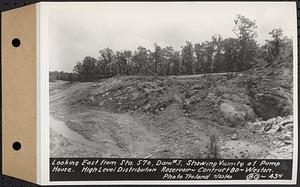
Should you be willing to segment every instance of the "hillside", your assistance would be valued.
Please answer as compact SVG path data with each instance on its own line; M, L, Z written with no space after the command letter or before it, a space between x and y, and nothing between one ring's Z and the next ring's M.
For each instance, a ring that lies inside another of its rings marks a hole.
M67 127L62 134L59 127L51 127L51 156L62 156L72 154L73 156L110 157L197 158L266 158L270 155L274 158L291 158L293 129L292 116L292 76L291 59L287 58L286 61L277 61L272 64L263 63L247 71L239 72L218 73L161 77L147 76L123 76L106 79L96 82L78 82L70 83L63 81L50 82L50 111L55 124L62 123ZM68 145L62 151L60 145ZM69 133L76 133L68 137Z

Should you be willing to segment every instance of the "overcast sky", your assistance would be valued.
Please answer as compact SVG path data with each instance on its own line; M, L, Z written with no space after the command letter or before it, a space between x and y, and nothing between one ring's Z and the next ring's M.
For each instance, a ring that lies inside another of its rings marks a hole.
M49 12L50 66L51 71L55 70L71 72L76 62L80 61L86 56L93 56L97 58L99 50L108 47L114 50L121 50L125 49L134 50L140 45L152 49L154 41L163 47L172 46L178 50L184 45L186 40L196 43L208 40L215 34L220 34L223 38L230 37L235 37L232 31L234 25L233 21L238 13L250 19L256 21L258 37L257 40L261 43L270 38L268 34L273 28L282 28L285 35L292 37L294 33L296 25L295 8L294 3L281 2L273 3L181 3L107 3L73 3L48 3Z

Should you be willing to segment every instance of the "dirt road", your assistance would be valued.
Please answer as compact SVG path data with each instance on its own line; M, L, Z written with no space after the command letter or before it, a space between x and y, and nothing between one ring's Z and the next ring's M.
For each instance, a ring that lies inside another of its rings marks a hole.
M69 110L62 111L60 107L68 108L68 104L67 101L78 91L86 89L91 83L80 83L66 89L62 89L51 95L50 99L51 107L51 114L50 127L53 131L53 133L60 135L66 138L74 144L82 144L85 146L101 151L101 155L91 155L89 156L126 157L145 157L151 154L156 147L155 147L158 143L159 139L156 135L144 126L142 122L134 118L127 114L116 114L104 111L94 110L85 108L78 106ZM58 82L62 86L65 82ZM58 150L52 152L55 155ZM52 87L57 85L51 84Z

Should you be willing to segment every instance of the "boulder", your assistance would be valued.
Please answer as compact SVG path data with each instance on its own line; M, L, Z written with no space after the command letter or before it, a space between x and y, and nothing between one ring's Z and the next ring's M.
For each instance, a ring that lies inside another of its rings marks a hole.
M238 110L237 107L238 104L236 103L225 102L220 105L220 110L226 120L229 124L228 125L230 126L234 126L239 125L245 121L246 113L246 112L242 110Z
M265 132L266 131L268 131L272 128L272 124L266 124L264 127Z
M237 140L238 139L238 135L237 134L234 134L231 136L231 140Z
M217 97L212 93L208 93L207 97L206 98L207 101L212 102L217 102Z
M143 110L147 110L150 109L151 105L152 104L148 104L143 107L145 109Z
M227 103L222 103L220 106L221 113L222 112L225 116L226 117L234 117L239 115L238 113L233 106Z
M279 131L281 126L278 124L272 124L270 129L266 131L268 132L266 133L271 133L269 134L274 133Z

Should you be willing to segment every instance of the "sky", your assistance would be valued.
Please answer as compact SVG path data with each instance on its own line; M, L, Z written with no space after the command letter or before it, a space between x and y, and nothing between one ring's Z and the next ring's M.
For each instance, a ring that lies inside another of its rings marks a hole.
M265 2L249 3L241 2L205 3L187 2L183 3L177 2L170 3L164 2L159 3L149 2L129 2L83 2L63 2L58 3L47 3L49 30L49 39L50 71L56 70L61 71L72 72L74 66L77 62L82 61L85 56L92 56L97 58L100 50L108 47L114 50L134 50L140 45L152 50L155 42L163 47L171 46L178 50L188 41L193 43L198 43L210 40L213 35L220 34L223 38L236 37L232 31L234 25L234 18L239 14L256 21L258 35L257 40L260 44L271 37L267 34L275 28L281 28L288 37L296 37L295 27L296 28L295 4L286 2Z

